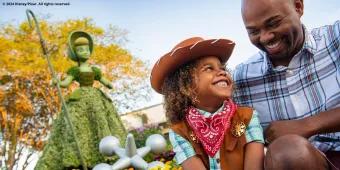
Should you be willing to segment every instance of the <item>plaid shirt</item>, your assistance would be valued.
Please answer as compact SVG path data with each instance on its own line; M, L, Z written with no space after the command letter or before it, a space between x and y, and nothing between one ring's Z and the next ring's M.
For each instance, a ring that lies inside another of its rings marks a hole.
M175 131L170 130L169 133L169 138L171 143L173 147L174 152L176 153L175 158L175 159L178 164L182 164L185 160L191 157L196 155L196 154L194 150L189 141L188 141L179 135L174 132ZM258 117L257 118L258 113L254 110L252 117L246 129L245 136L246 134L246 139L247 143L253 142L257 142L264 143L263 135L263 131L261 125L260 125ZM214 157L209 157L209 169L212 170L219 170L221 169L220 164L218 160L220 159L220 155L219 150L215 155ZM208 117L212 115L212 114L208 112L202 111L204 110L200 110L198 111L206 117ZM217 113L222 110L223 106L218 111L214 112Z
M252 107L261 113L259 116L261 124L264 129L268 126L270 122L278 120L286 120L299 119L315 115L321 112L336 108L340 106L340 20L331 25L325 26L314 29L309 33L305 28L305 41L302 48L292 59L288 67L280 66L274 68L272 64L264 52L261 51L246 62L236 67L233 76L235 83L237 87L234 94L234 99L237 104ZM322 151L333 150L340 151L340 132L334 133L315 135L309 139L314 145Z

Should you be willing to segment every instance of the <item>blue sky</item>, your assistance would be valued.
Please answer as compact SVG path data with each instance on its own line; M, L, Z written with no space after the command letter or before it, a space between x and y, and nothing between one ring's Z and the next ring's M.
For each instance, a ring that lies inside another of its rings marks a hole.
M201 36L205 38L228 38L236 41L236 46L228 65L232 68L237 64L245 60L258 50L248 41L247 33L244 28L240 12L240 0L213 0L209 1L205 0L152 0L83 0L0 0L0 24L11 22L12 23L19 23L26 20L25 9L30 8L37 16L50 15L50 21L62 21L68 19L91 17L97 25L106 28L111 24L127 30L129 33L127 37L129 41L123 46L127 49L135 56L149 62L151 68L157 58L172 49L173 46L183 39L193 36ZM332 23L336 20L340 20L340 5L339 0L304 0L305 10L302 19L306 26L310 28ZM9 6L3 4L9 2L69 2L70 6L41 6L37 5L27 6L21 6L17 5ZM161 100L158 95L156 102Z

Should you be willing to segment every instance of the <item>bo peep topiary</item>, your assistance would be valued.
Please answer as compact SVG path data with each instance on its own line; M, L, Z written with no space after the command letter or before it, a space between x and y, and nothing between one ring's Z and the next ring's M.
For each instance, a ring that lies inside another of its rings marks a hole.
M67 72L66 78L58 83L62 87L68 87L73 81L77 81L80 87L74 91L67 97L66 104L68 109L70 120L73 123L76 139L72 135L69 125L65 121L65 114L62 110L53 124L51 135L41 157L38 162L35 169L42 170L48 169L59 170L57 169L80 168L82 164L79 159L75 140L78 140L80 153L82 156L87 167L91 168L99 162L103 162L104 159L97 149L100 141L103 137L111 135L118 137L122 142L126 135L126 131L110 99L99 89L92 87L95 80L109 88L113 88L111 84L102 74L99 68L90 65L87 61L90 57L93 51L93 41L91 37L88 33L81 31L74 31L69 35L68 42L69 58L77 62L77 66L71 67Z

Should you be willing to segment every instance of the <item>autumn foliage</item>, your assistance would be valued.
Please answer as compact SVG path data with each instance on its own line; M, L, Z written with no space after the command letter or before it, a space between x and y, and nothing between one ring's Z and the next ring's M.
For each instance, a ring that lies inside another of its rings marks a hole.
M60 104L55 87L51 86L51 75L48 69L46 59L43 55L36 30L28 26L28 22L24 22L17 26L14 26L9 24L1 26L0 31L0 104L1 146L0 155L1 159L0 166L12 169L24 153L23 150L29 149L28 156L24 162L23 169L28 165L30 160L29 156L43 148L44 144L48 137L53 120L60 111ZM99 27L90 19L87 18L78 20L69 20L61 22L49 22L45 20L39 21L41 31L46 43L49 54L54 68L58 74L59 78L64 77L67 69L76 64L67 57L67 39L70 32L76 30L83 30L93 35L95 46L89 62L100 67L105 76L112 80L114 86L112 90L106 92L114 98L119 96L118 105L121 98L121 94L128 93L139 94L134 92L141 88L146 89L146 78L148 71L145 63L134 57L126 50L121 46L126 42L125 37L126 32L113 26L105 29ZM65 95L77 87L75 83L63 91ZM101 85L98 83L94 85L101 89ZM133 99L128 99L133 104ZM144 94L140 94L143 98Z

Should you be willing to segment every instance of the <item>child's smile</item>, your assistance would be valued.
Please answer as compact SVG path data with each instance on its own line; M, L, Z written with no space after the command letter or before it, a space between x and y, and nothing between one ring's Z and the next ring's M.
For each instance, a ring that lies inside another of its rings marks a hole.
M229 86L227 85L231 85L231 82L227 79L229 78L227 78L223 76L224 77L222 77L218 79L214 82L212 83L219 87L224 88Z
M218 86L223 87L227 87L228 83L227 85L227 82L223 81L221 81L215 84Z

